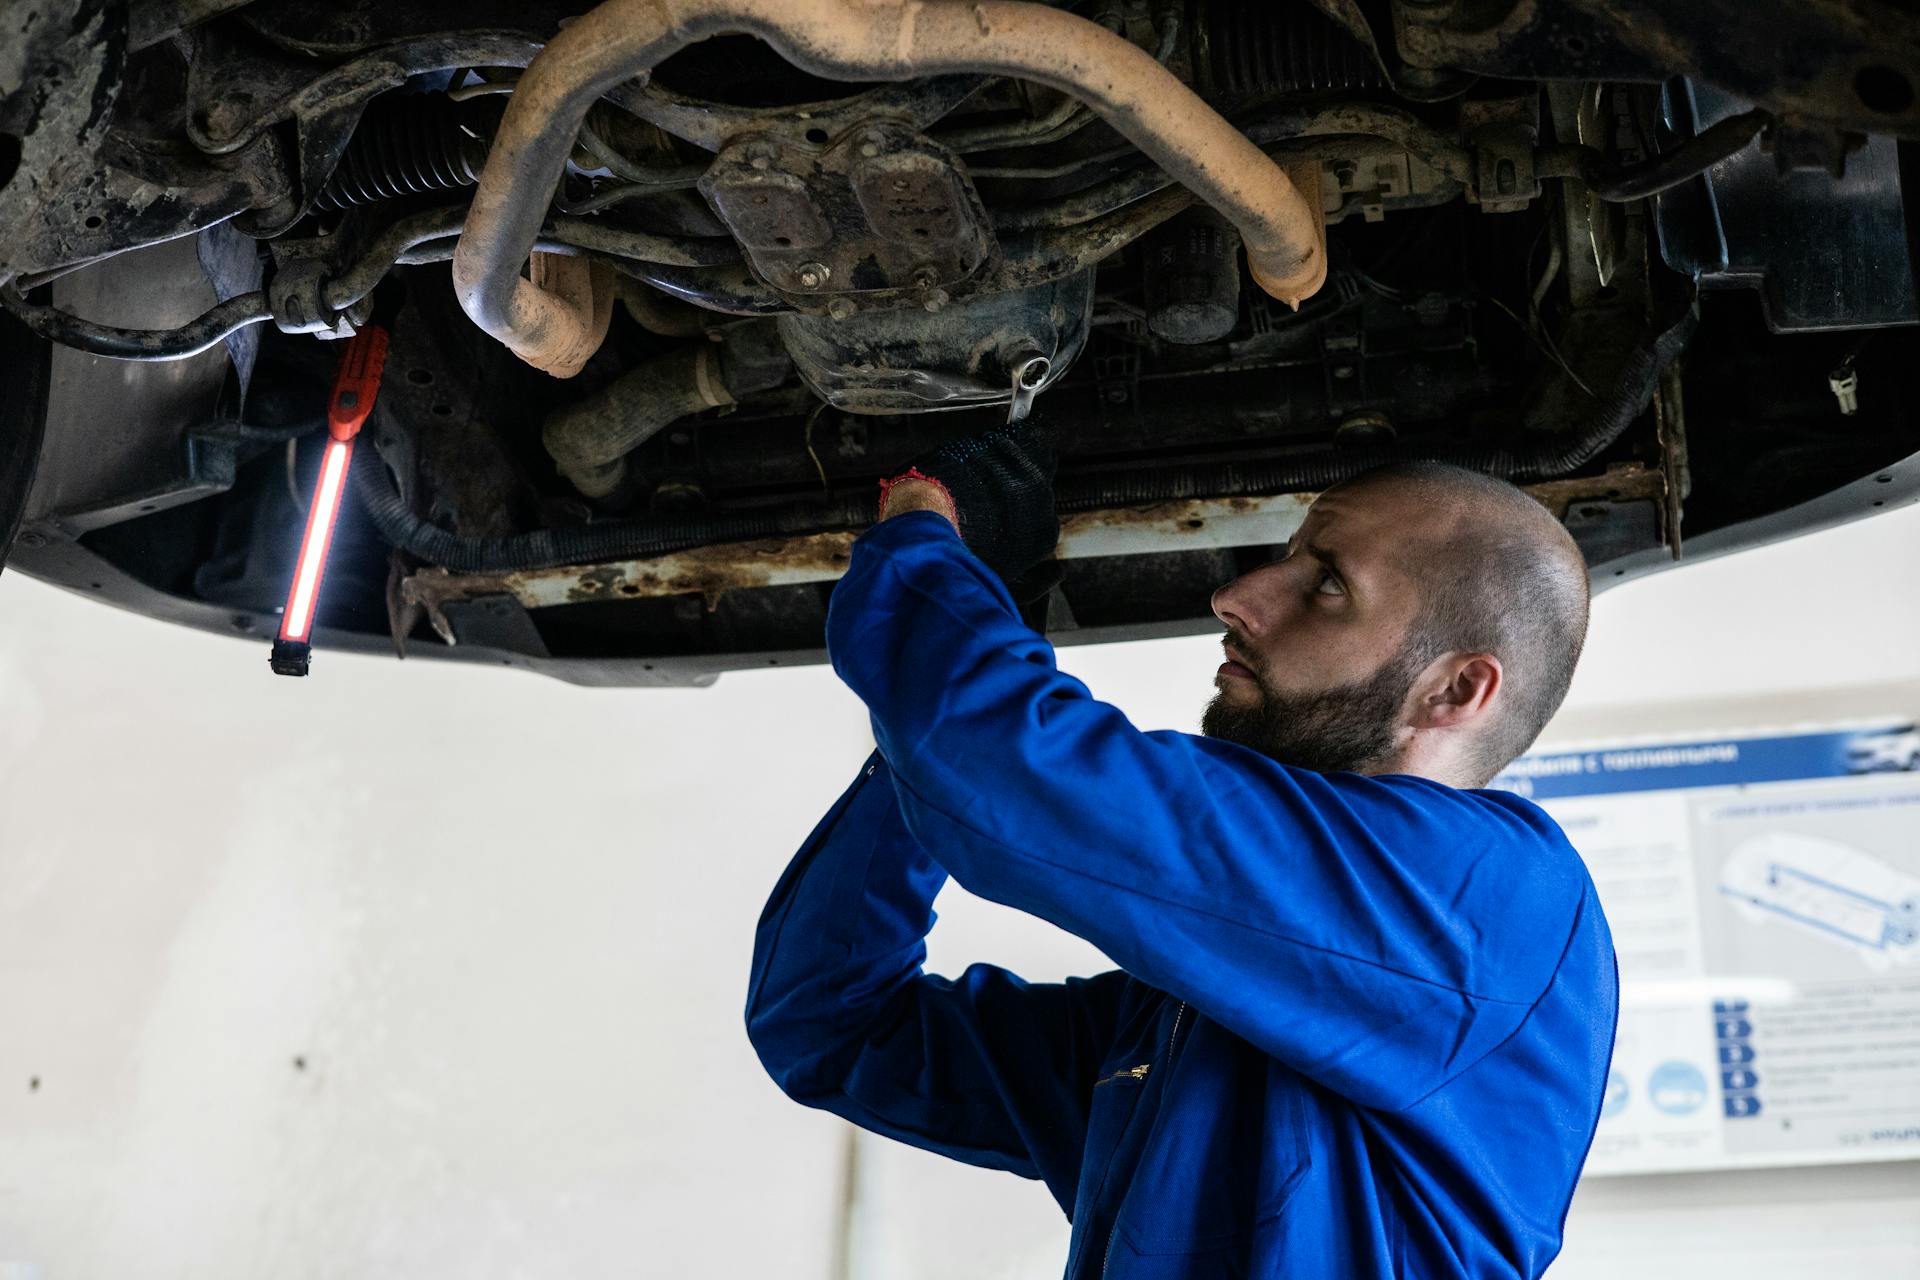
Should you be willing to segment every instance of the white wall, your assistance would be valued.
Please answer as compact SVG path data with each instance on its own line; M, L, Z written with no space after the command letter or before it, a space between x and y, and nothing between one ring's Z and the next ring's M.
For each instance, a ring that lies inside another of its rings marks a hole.
M11 574L0 576L0 1277L769 1275L825 1278L835 1273L845 1151L839 1122L787 1104L760 1073L739 1026L753 920L779 868L868 748L861 711L824 669L731 675L709 691L585 691L516 673L324 655L306 683L268 676L263 644L203 636L116 613ZM1920 701L1920 508L1632 585L1606 595L1559 736L1787 721ZM1590 1182L1576 1205L1559 1277L1616 1276L1920 1274L1920 1164ZM876 1141L860 1143L847 1272L885 1280L1059 1275L1066 1228L1039 1187ZM1065 651L1064 663L1148 727L1192 727L1210 689L1210 640ZM990 958L1042 979L1100 964L1083 943L953 891L942 899L934 967Z
M241 643L148 623L11 575L0 579L0 1261L31 1261L53 1277L555 1276L826 1275L838 1201L839 1123L788 1104L762 1075L740 1028L757 909L788 855L871 746L859 707L823 670L733 677L712 691L590 692L515 673L322 655L306 683L270 676L263 642Z

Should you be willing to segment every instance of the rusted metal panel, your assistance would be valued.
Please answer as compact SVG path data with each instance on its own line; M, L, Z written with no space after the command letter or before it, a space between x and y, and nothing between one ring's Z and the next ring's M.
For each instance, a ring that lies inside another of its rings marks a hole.
M506 594L530 609L602 601L697 594L713 600L730 591L833 581L845 573L856 531L839 531L791 538L717 544L654 558L486 575L454 574L439 568L421 569L400 583L401 600L436 615L447 602ZM1181 500L1063 515L1058 557L1072 559L1208 550L1240 546L1269 546L1285 542L1300 525L1316 493ZM1577 501L1630 501L1661 496L1661 474L1638 464L1624 464L1598 477L1549 481L1524 488L1559 518Z
M1286 541L1298 527L1316 494L1288 493L1279 495L1180 500L1064 515L1059 555L1063 559L1217 549L1230 546L1270 545Z
M529 609L610 600L697 594L713 597L736 590L836 580L844 572L856 533L847 531L793 538L719 544L647 559L484 575L454 574L438 568L422 569L401 582L402 600L434 610L450 600L508 593Z
M1659 471L1637 463L1611 465L1602 476L1550 480L1520 486L1557 517L1564 520L1570 507L1577 502L1658 500L1662 499L1662 479Z

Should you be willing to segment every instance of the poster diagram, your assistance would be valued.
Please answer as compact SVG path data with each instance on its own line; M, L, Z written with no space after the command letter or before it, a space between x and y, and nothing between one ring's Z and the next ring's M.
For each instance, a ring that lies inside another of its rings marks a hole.
M1617 745L1523 756L1495 784L1532 797L1558 820L1589 866L1613 932L1622 981L1621 1021L1589 1170L1589 1175L1920 1157L1920 730L1908 722L1714 740Z
M1813 836L1777 833L1756 837L1737 847L1722 866L1719 890L1738 903L1745 918L1756 923L1776 919L1789 926L1806 929L1836 945L1847 947L1870 969L1883 973L1894 965L1920 961L1920 878L1901 874L1888 863L1852 847Z

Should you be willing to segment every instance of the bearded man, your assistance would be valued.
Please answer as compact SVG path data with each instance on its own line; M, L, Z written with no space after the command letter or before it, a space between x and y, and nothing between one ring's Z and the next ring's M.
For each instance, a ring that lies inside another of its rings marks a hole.
M931 1151L1042 1181L1072 1222L1067 1278L1539 1276L1557 1254L1567 1206L1598 1120L1618 1010L1615 954L1591 880L1558 826L1531 802L1484 786L1531 743L1565 696L1585 635L1589 595L1584 560L1565 530L1521 489L1457 467L1413 462L1368 473L1319 496L1281 556L1216 591L1225 656L1200 735L1142 731L1055 666L1051 646L1023 623L1007 587L1054 550L1051 462L1037 429L1023 425L956 442L884 485L880 522L859 539L829 612L833 667L869 708L878 750L800 850L760 919L747 1014L749 1036L774 1080L794 1099ZM922 972L933 900L947 877L1089 940L1122 968L1060 984L1031 984L987 964L949 980Z

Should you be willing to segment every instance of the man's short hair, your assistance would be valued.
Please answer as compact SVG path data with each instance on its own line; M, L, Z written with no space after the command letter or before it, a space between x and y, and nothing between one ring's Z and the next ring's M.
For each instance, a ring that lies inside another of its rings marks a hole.
M1533 743L1564 700L1585 641L1591 597L1585 560L1571 536L1547 509L1514 484L1461 467L1433 461L1408 461L1374 469L1336 487L1345 489L1379 484L1405 487L1446 510L1452 518L1442 536L1419 539L1407 548L1406 567L1421 584L1422 606L1407 639L1418 669L1447 652L1489 652L1500 659L1505 680L1492 722L1476 737L1475 785L1483 785Z

